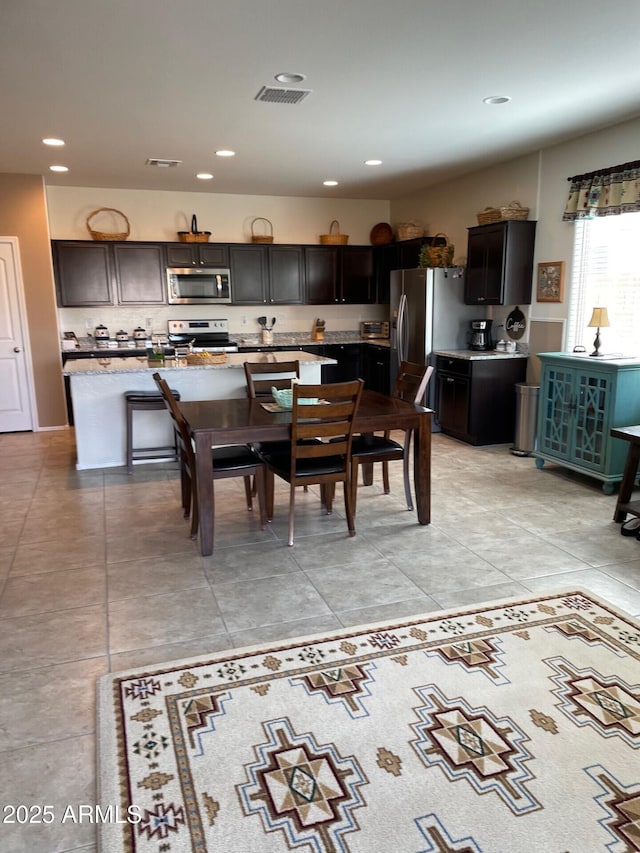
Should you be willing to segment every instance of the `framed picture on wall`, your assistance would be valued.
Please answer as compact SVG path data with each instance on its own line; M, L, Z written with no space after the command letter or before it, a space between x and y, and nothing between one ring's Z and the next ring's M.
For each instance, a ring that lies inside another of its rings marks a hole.
M559 303L563 301L564 278L564 261L539 263L537 269L537 287L536 298L538 302L554 302Z

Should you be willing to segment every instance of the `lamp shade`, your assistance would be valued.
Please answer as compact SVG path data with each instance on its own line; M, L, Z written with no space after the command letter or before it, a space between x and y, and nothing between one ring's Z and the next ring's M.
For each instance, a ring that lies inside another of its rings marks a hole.
M607 308L605 307L594 307L592 315L587 327L609 327L610 325L608 317Z

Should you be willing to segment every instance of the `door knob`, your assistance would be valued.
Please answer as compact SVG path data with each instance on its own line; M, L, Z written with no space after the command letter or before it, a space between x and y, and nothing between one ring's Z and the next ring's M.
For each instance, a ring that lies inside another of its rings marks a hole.
M13 350L16 354L17 353L21 352L21 348L16 346L16 347L13 348Z

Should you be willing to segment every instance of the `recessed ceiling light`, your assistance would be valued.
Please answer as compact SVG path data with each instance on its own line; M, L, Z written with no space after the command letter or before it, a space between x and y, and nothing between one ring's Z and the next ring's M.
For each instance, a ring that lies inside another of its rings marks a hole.
M41 141L46 145L51 146L64 146L65 144L64 140L57 138L50 137L52 138L45 138Z
M378 159L370 159L365 161L365 165L370 166L377 166L382 164L382 161Z
M326 180L322 182L324 186L337 186L338 182L335 180Z
M236 152L231 150L225 149L220 149L215 152L216 156L223 157L234 157Z
M51 171L56 172L65 172L69 171L68 167L61 165L53 165L49 167Z
M274 79L279 82L287 84L298 83L302 82L306 76L300 73L290 72L282 72L275 75Z
M204 173L197 173L196 177L201 180L209 180L213 179L213 175L214 174L202 172Z
M495 96L490 96L483 99L483 103L490 105L498 105L510 102L512 97L508 96L503 96L493 95Z

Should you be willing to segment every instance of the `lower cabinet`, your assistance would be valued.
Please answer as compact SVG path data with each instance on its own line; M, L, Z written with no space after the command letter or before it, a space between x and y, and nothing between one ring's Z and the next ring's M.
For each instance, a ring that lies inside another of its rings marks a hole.
M362 375L367 389L389 395L391 391L390 385L391 381L390 376L390 349L387 347L378 346L371 344L362 344Z
M513 441L515 429L515 384L525 381L527 358L500 359L496 356L482 359L465 359L446 356L437 356L436 369L436 421L444 433L473 445L497 444Z
M359 342L354 344L326 344L324 354L328 357L334 359L338 362L336 365L326 365L322 371L324 382L341 382L361 378L362 374L361 359L361 352L362 346Z
M640 361L610 361L555 353L538 355L542 363L541 385L537 428L536 465L541 469L546 459L601 480L605 494L613 494L616 485L622 478L629 443L609 437L611 428L640 424Z

